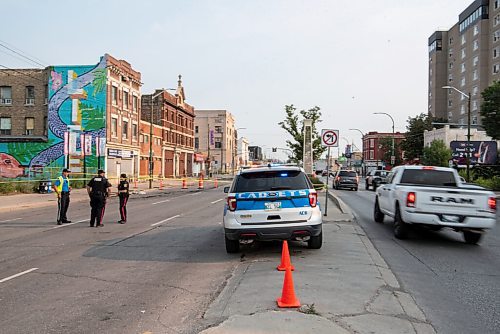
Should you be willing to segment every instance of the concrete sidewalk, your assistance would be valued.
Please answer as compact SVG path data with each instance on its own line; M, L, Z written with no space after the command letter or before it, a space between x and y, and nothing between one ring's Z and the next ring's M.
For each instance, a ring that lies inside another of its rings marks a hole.
M211 328L202 331L203 334L248 333L256 334L263 333L323 333L327 334L344 333L435 333L433 328L415 302L411 295L403 290L391 270L367 237L363 230L357 225L347 207L338 199L330 200L328 206L328 216L324 218L323 247L319 250L311 250L293 242L289 244L292 262L294 266L293 277L296 294L302 305L300 309L278 309L275 299L281 296L284 274L275 269L280 262L280 251L258 251L253 254L246 254L223 290L204 315L204 319ZM335 203L344 206L342 212ZM324 192L319 197L324 202Z
M0 196L0 213L5 212L9 212L37 208L54 205L57 205L57 196L53 192L45 194L34 193L30 194L13 194ZM166 192L174 190L182 190L182 179L165 179L162 183L154 180L152 189L149 189L149 182L147 182L130 183L131 194L131 198L138 197L158 196ZM88 195L86 189L74 189L71 193L71 203L83 201L88 201ZM187 188L182 191L198 190L198 179L191 178L187 180ZM210 189L215 187L214 180L204 180L204 189ZM117 196L117 187L116 182L112 182L112 197ZM222 187L228 184L228 180L217 180L217 186Z

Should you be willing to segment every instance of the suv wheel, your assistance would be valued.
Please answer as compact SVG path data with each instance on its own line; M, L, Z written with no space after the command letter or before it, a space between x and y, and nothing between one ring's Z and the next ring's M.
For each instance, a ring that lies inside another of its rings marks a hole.
M311 236L309 240L308 241L308 248L311 249L320 249L322 245L322 232L317 236Z
M231 240L226 237L228 236L225 236L225 240L226 252L229 253L235 253L239 252L239 240Z
M483 233L471 231L463 231L463 236L466 243L471 244L477 244L481 238Z

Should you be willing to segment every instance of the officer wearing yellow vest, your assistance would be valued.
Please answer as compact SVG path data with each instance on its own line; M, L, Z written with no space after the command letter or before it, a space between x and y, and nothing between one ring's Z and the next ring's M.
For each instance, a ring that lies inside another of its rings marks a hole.
M71 171L66 168L62 170L62 175L58 177L56 181L53 186L54 191L57 195L58 199L58 207L57 224L61 225L64 223L71 223L66 216L70 201L70 196L71 188L69 178L69 174Z

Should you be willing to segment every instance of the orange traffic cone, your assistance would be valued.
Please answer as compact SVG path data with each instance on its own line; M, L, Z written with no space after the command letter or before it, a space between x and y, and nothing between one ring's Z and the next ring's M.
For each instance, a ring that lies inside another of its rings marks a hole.
M188 189L186 180L184 177L182 180L182 189Z
M218 181L216 177L214 180L214 187L217 188L218 188Z
M288 247L287 241L285 240L283 241L282 252L281 263L277 268L277 270L281 271L285 271L288 268L293 271L294 270L294 266L291 263Z
M294 286L292 275L290 268L286 268L285 274L281 297L277 298L277 303L280 308L292 308L301 307L300 302L295 295Z
M204 187L203 182L203 178L201 175L199 179L199 184L198 189L203 189Z

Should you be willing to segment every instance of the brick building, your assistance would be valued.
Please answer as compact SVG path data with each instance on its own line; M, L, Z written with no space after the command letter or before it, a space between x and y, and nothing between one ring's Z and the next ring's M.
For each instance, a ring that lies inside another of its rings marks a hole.
M152 114L153 132L153 176L161 175L168 177L191 176L193 172L194 146L194 124L195 112L193 107L185 102L185 96L184 89L182 85L181 76L179 76L178 85L174 95L163 89L156 90L153 94L143 95L142 97L141 132L140 136L141 150L141 156L140 171L141 175L149 175L149 157L150 147L146 140L150 140L150 125Z
M47 141L48 84L48 75L49 71L47 67L46 69L6 69L0 70L0 141L6 142L27 141Z
M106 133L106 164L107 176L110 178L118 178L121 173L125 173L132 176L138 176L139 172L140 146L139 139L139 125L141 117L141 73L133 69L129 63L124 60L118 60L109 55L106 55L107 80L106 117L107 130Z
M390 156L391 144L384 148L383 142L389 140L393 137L392 133L369 132L363 136L363 157L365 173L374 168L379 168L391 165ZM394 136L396 164L399 162L404 160L404 152L398 149L398 148L405 137L405 133L395 132Z

